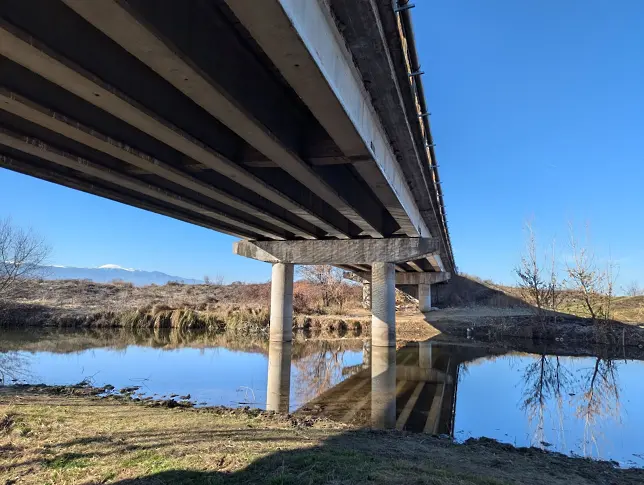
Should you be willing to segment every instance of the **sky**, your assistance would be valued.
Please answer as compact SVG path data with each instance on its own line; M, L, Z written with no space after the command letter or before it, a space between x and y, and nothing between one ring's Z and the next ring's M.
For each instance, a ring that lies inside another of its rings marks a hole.
M531 221L542 248L556 242L559 261L569 260L569 223L581 234L588 233L599 262L612 258L619 266L619 285L637 281L644 288L644 225L641 217L644 195L644 2L637 0L617 1L416 0L412 13L437 156L456 263L460 271L503 283L514 283L513 270L523 253L525 223ZM228 281L268 281L271 272L268 264L232 255L232 243L235 238L32 178L0 168L0 218L10 216L15 224L37 230L52 246L50 264L89 267L112 264L194 278L222 276Z

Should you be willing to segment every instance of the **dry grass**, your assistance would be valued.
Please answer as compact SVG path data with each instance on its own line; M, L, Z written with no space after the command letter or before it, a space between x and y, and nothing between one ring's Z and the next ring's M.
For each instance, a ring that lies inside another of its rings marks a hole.
M10 423L0 433L0 483L49 484L209 484L228 483L315 484L408 483L441 485L562 484L635 484L644 481L644 470L617 470L610 464L570 458L533 449L518 449L487 440L480 440L461 445L423 435L348 429L344 426L323 421L305 423L303 419L286 417L256 411L167 409L73 396L32 393L25 390L6 389L0 392L0 420Z

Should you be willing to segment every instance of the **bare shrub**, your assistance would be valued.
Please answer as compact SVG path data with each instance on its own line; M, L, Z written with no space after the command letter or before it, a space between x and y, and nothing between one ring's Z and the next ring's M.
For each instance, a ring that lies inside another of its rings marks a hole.
M637 281L633 281L624 289L624 293L626 296L633 297L640 296L644 295L644 290L639 286Z
M614 298L614 287L617 268L615 263L610 259L604 269L600 268L596 261L595 253L589 245L582 245L578 242L571 225L570 232L570 247L572 251L572 261L567 264L567 271L571 289L580 299L585 310L589 314L593 321L603 320L607 321L612 318L612 306Z
M0 220L0 298L7 297L22 280L40 277L43 271L42 264L50 253L50 249L43 239L30 230L24 230L13 225L10 219Z
M526 223L527 240L525 253L515 271L519 281L518 286L524 300L535 307L541 320L545 324L547 310L556 312L563 298L562 285L559 280L557 269L555 244L553 243L549 263L546 257L539 256L536 235L531 225Z
M359 299L358 294L362 291L358 286L349 284L343 280L343 271L330 265L309 265L298 267L298 274L304 281L310 285L307 289L301 289L306 292L310 303L317 299L317 304L318 310L327 309L334 307L341 313L349 300Z

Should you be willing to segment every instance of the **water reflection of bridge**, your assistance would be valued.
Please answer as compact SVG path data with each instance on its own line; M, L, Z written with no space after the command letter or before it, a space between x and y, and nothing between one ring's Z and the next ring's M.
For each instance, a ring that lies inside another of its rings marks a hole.
M397 351L393 348L365 345L363 364L344 369L352 375L299 408L298 413L323 417L357 426L370 426L378 428L394 428L427 433L453 436L456 398L460 365L486 355L485 349L473 347L462 347L430 340L406 346ZM285 412L289 410L291 362L291 343L271 343L269 358L267 409Z

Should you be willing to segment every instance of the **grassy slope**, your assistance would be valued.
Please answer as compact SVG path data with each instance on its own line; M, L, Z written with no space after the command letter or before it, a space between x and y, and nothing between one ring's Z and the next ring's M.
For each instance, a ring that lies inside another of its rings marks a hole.
M644 470L616 470L609 464L569 458L532 449L518 449L488 441L459 445L422 435L347 429L335 424L319 422L307 427L291 418L256 412L221 410L200 411L156 408L84 397L53 395L6 389L0 392L0 483L69 484L79 483L160 484L208 484L227 483L310 484L406 483L447 485L492 484L635 484L644 482Z

